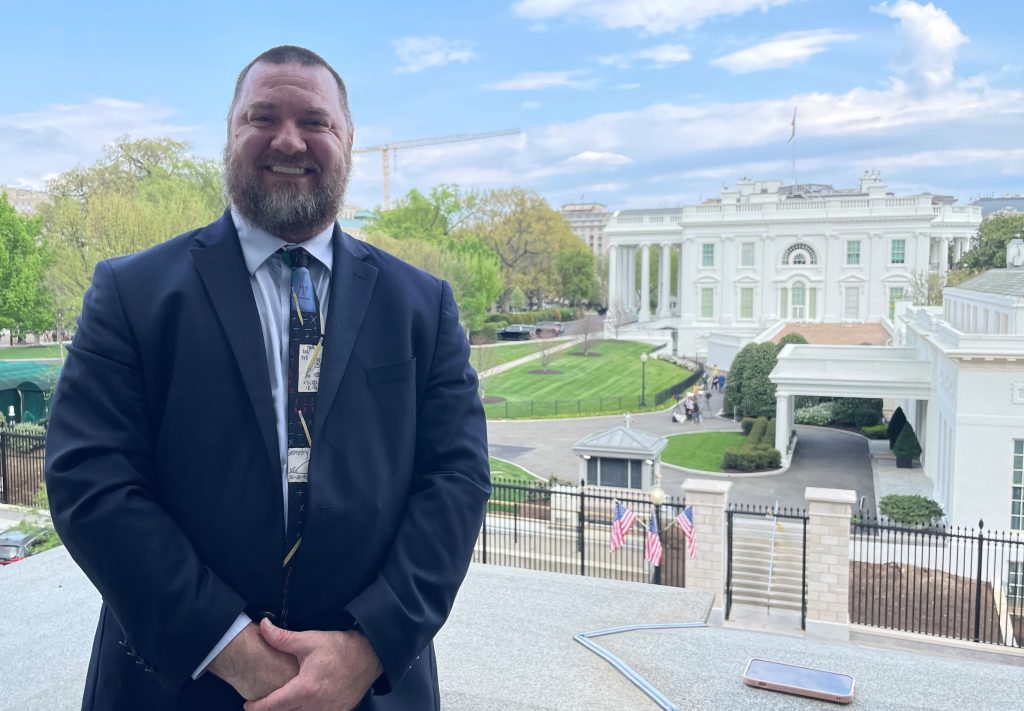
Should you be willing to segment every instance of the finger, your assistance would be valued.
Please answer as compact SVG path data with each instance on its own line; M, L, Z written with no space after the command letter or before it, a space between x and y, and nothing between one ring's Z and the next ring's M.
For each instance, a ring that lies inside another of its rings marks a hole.
M297 632L283 629L276 626L264 617L260 624L260 633L264 640L273 648L293 655L301 659L314 649L315 645L310 632Z
M246 702L243 708L247 711L293 711L301 708L303 701L309 696L303 682L298 682L298 676L264 698L258 700Z

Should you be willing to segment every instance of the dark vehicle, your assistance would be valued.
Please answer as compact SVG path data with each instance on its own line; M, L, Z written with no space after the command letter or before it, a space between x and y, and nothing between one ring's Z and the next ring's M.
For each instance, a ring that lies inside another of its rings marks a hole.
M48 541L51 534L49 530L34 526L26 531L19 529L10 529L0 533L0 566L16 562L35 553Z
M534 326L523 324L512 324L498 331L496 335L502 340L528 340L535 337L536 333Z
M542 337L561 336L564 332L564 327L561 321L541 321L536 324L535 329L538 335Z

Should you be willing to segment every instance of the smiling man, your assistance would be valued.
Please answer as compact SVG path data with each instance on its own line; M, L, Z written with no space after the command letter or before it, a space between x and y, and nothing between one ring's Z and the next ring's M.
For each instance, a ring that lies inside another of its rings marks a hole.
M350 171L353 129L344 82L321 57L303 48L284 46L260 54L239 76L229 114L224 177L232 206L219 221L138 254L98 264L54 399L47 445L47 481L54 522L72 555L104 596L83 702L83 709L239 709L254 711L341 709L437 709L440 705L432 639L445 620L467 569L489 491L485 425L465 339L449 285L349 236L335 225Z

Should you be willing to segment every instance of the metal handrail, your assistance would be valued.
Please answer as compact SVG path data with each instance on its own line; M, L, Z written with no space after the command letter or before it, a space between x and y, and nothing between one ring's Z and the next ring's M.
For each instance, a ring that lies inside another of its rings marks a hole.
M767 587L767 613L770 614L771 600L771 594L773 575L774 555L776 540L778 520L778 501L776 500L773 508L772 525L771 540L769 558L769 565Z

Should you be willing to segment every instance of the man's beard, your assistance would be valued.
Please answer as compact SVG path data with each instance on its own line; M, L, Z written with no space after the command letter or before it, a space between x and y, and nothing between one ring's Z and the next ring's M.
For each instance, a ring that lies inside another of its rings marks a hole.
M244 165L231 153L229 145L224 148L225 184L228 197L235 208L254 226L283 239L290 237L310 237L335 219L343 203L351 167L351 162L344 163L335 173L323 173L318 166L308 161L299 162L300 167L311 167L316 171L314 188L310 193L300 185L283 184L272 187L266 186L261 179L262 168ZM296 166L296 159L278 155L266 154L256 161L256 166L272 163L287 166Z

